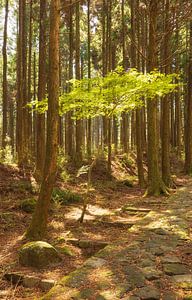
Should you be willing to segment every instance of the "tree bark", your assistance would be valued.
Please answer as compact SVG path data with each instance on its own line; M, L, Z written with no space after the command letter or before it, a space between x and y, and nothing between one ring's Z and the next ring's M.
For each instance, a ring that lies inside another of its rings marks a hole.
M2 51L3 57L3 98L3 121L2 140L2 148L5 148L7 143L7 140L6 140L8 132L8 91L7 72L7 34L8 18L9 6L9 2L10 1L6 0L5 5L5 17L4 24L3 43L3 47Z
M46 154L43 177L40 192L34 214L33 215L32 220L27 232L27 237L35 240L44 238L46 233L48 216L48 211L52 193L54 183L55 183L57 167L58 138L58 131L59 109L59 35L60 13L60 0L52 0L50 8L50 29L49 52L49 73L48 96L48 108L47 129L47 133Z
M46 35L47 13L46 14L47 7L47 0L41 0L40 3L40 17L39 50L39 67L38 90L38 101L41 101L45 99L46 95L46 91L47 75L46 69L47 47ZM44 114L37 113L37 121L36 125L37 139L36 144L37 142L36 163L36 178L39 182L40 181L42 180L43 172L45 157L45 143L46 145L45 136L45 114L43 113Z

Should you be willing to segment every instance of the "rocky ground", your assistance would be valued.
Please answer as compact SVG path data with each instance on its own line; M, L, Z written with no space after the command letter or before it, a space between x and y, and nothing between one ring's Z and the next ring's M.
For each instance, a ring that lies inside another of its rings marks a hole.
M190 178L177 178L177 184L181 186L170 197L148 198L142 198L144 191L139 189L136 184L125 184L115 179L102 178L102 180L96 179L101 177L98 173L89 196L89 203L83 225L77 222L81 214L82 208L82 203L63 205L54 202L51 207L47 242L56 248L62 260L56 264L40 269L28 266L22 266L19 260L19 250L27 242L24 237L24 233L31 219L31 213L23 211L21 204L25 199L38 197L32 189L32 177L31 173L26 174L17 169L0 165L0 227L0 300L18 300L25 299L29 300L42 299L64 300L68 299L113 300L120 299L129 300L152 299L171 300L192 299L192 182ZM75 180L64 184L59 183L60 189L67 189L83 195L86 186L84 180Z
M190 182L187 187L180 189L178 193L168 198L156 199L152 201L145 199L148 203L148 209L135 208L131 207L123 207L123 211L124 219L129 218L130 214L143 214L143 217L127 230L127 235L134 235L134 240L130 243L120 239L113 244L107 246L85 262L82 267L66 276L46 295L42 299L46 300L51 299L56 300L63 299L74 299L117 300L115 299L133 300L146 299L144 300L161 299L165 300L188 299L192 299L192 233L191 229L192 221L192 183ZM156 206L157 201L161 201L161 210Z

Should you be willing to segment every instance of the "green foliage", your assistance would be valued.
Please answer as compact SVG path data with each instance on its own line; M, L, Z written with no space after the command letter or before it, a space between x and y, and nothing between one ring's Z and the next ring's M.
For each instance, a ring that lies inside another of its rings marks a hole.
M61 115L71 111L73 112L73 118L78 119L89 118L93 118L97 116L103 116L110 117L113 115L119 115L125 111L130 111L143 106L145 98L151 100L157 97L161 97L172 92L176 89L177 85L173 83L175 78L179 78L177 74L170 74L166 75L157 71L145 74L139 72L135 69L131 69L125 73L122 67L118 67L115 71L110 72L106 77L99 76L91 79L85 78L81 80L76 80L74 79L70 81L71 87L71 92L64 93L60 98L60 113ZM42 102L34 101L30 105L41 114L48 109L47 101L45 98Z
M28 198L30 199L26 199L21 202L20 207L22 210L28 213L32 213L34 210L37 202L36 199L32 198Z
M65 182L71 181L70 180L71 178L69 173L67 172L66 168L67 158L64 152L64 149L61 147L60 147L58 152L57 161L57 165L60 172L61 179Z
M0 149L0 163L9 164L13 164L15 161L12 150L12 147L9 145L5 145L7 146L3 149Z
M80 195L76 193L74 193L68 190L62 190L58 188L54 188L52 194L52 200L57 203L59 203L63 205L65 205L73 203L78 203L82 201L82 199Z
M172 80L178 75L174 74L166 75L156 71L146 74L140 73L135 69L131 69L127 72L124 72L122 68L118 67L115 71L111 72L105 77L98 77L90 79L74 80L70 81L72 85L71 92L63 94L60 99L60 109L61 113L65 113L68 111L73 111L74 118L82 119L83 118L91 118L102 115L109 117L113 115L119 115L123 112L132 110L140 107L144 105L143 98L152 99L163 96L173 91L176 87Z

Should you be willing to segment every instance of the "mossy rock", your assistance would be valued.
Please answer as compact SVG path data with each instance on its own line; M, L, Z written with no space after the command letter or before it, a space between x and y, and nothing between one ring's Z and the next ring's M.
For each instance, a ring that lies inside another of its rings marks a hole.
M81 195L72 192L68 190L62 190L58 188L54 188L52 194L52 199L54 202L58 202L62 205L65 205L73 203L78 203L82 201L82 199Z
M61 246L57 247L58 252L65 255L73 257L74 255L75 257L75 254L69 247L65 246Z
M30 199L26 199L21 202L20 207L24 212L28 213L32 213L34 210L37 202L36 199L32 198L28 198Z
M29 266L38 268L42 268L46 267L51 264L60 262L62 260L61 259L56 249L51 245L45 242L41 241L36 241L34 242L30 242L24 245L19 251L19 261L21 265L25 266Z

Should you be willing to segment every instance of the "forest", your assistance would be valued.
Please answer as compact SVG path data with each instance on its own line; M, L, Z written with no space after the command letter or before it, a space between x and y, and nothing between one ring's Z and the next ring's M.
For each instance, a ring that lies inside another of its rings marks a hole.
M192 0L0 0L0 218L0 300L67 300L71 299L106 300L192 300L192 58Z

